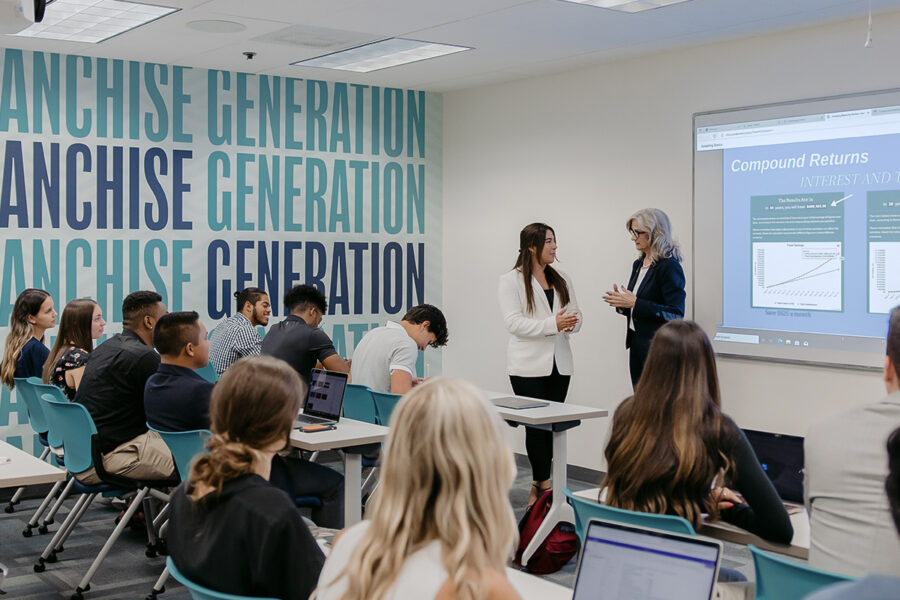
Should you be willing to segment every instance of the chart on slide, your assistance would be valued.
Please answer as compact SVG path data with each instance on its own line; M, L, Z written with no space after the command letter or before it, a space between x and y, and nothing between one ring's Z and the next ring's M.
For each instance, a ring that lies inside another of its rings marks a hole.
M876 313L888 313L900 303L900 242L874 242L869 244L869 312Z
M752 307L830 311L842 311L843 258L841 242L761 242L752 244L753 270Z

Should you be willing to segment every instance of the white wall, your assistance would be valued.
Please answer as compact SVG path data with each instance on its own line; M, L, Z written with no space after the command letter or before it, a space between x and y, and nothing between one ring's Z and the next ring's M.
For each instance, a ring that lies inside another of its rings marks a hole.
M900 12L875 17L874 46L864 50L865 22L860 20L661 53L573 72L447 94L444 98L444 307L449 320L451 341L444 353L444 374L464 376L489 389L509 389L505 371L505 332L496 302L496 279L515 262L520 227L532 221L546 221L557 230L560 266L572 276L586 320L582 331L572 339L577 364L568 401L612 409L630 393L624 337L624 320L602 302L601 295L615 282L626 282L634 252L623 223L635 209L656 206L670 214L678 237L690 255L692 186L692 114L696 112L900 86L896 58L900 53ZM877 399L884 393L879 375L853 371L719 359L724 408L742 426L803 435L811 419L852 403ZM608 418L585 423L569 435L569 463L601 470ZM688 311L691 303L691 264L687 257ZM509 430L521 450L521 430Z

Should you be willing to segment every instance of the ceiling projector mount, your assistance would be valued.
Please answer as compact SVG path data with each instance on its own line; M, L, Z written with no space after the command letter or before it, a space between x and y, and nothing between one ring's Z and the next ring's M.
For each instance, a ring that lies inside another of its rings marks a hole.
M11 34L20 32L35 23L43 20L48 0L0 0L0 34Z

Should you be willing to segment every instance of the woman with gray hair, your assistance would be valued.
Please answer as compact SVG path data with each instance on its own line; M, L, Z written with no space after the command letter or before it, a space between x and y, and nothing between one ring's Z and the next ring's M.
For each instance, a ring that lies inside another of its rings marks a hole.
M653 336L662 325L671 320L683 318L685 305L685 277L681 264L682 256L678 245L673 238L669 218L662 210L647 207L636 212L625 222L639 255L633 264L628 286L613 285L613 290L606 292L603 299L627 319L626 348L630 348L629 365L633 387L637 385Z

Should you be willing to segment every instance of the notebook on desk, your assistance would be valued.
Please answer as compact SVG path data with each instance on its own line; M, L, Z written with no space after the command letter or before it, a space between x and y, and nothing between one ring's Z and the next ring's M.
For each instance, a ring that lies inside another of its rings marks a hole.
M313 368L311 372L307 397L302 411L298 416L295 422L295 428L310 425L328 425L336 423L340 417L343 401L349 374Z
M777 492L784 503L790 509L802 506L804 502L803 487L803 470L804 466L803 437L754 430L744 429L745 434L764 471L772 482Z
M506 397L495 398L491 400L495 406L503 408L516 409L516 410L523 409L544 407L549 405L550 402L510 396Z
M669 600L708 600L712 597L722 554L722 543L711 539L689 536L607 521L592 519L588 525L576 575L573 600L640 600L662 598Z

